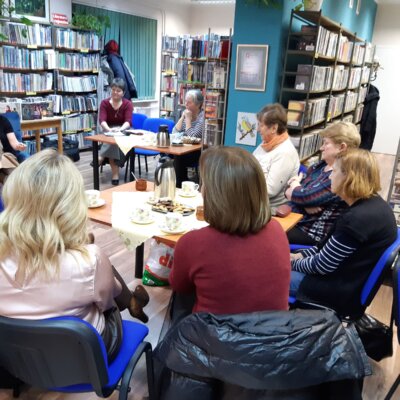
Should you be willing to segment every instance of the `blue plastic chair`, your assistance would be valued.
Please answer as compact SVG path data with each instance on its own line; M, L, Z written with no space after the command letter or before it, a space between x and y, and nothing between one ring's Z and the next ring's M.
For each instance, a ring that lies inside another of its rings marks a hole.
M364 310L370 305L372 301L380 287L384 279L386 274L391 268L400 250L400 228L398 228L396 240L385 250L372 270L362 289L360 300L360 304ZM293 305L297 302L294 296L290 296L289 300L289 304ZM307 246L303 246L304 249Z
M47 390L72 393L95 392L97 396L104 398L110 396L115 389L120 390L119 399L127 399L131 377L134 369L141 355L145 353L146 357L149 398L154 400L154 383L151 345L143 340L148 335L148 328L142 324L131 321L123 321L123 341L115 360L108 364L106 351L102 338L92 325L76 317L60 317L42 320L25 320L0 317L0 366L7 370L13 376L30 385Z
M22 135L20 117L18 113L13 111L14 112L8 112L1 114L3 116L7 118L12 126L14 134L18 140L18 141L22 141ZM22 162L29 157L29 154L25 152L20 151L16 151L16 155L18 162Z
M397 327L397 337L399 345L400 343L400 258L398 258L393 270L393 313L394 321ZM390 400L394 394L400 383L400 373L388 392L384 400Z
M171 133L175 124L175 122L171 120L160 118L148 118L144 120L143 129L152 132L157 133L160 125L167 125L169 133ZM147 156L156 156L160 154L159 152L151 150L141 149L135 149L135 156L137 156L138 160L139 175L141 175L141 171L140 156L144 156L146 168L146 172L148 172Z
M134 129L143 129L143 125L145 120L148 118L147 115L139 113L134 113L132 114L131 127Z

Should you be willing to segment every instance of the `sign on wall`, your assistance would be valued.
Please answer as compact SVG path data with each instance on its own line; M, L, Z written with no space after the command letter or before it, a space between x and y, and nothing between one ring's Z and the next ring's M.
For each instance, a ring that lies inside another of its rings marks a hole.
M235 142L238 144L253 146L257 145L256 144L257 134L257 117L255 113L238 112L237 122L236 129L236 138Z

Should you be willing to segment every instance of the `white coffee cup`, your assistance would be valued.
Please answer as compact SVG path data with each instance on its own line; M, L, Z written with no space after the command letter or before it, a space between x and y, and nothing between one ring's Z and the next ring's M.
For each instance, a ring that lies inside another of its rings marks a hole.
M195 194L195 191L197 191L199 187L199 185L191 181L183 181L182 184L182 189L183 193L187 195L191 195Z
M89 207L95 206L98 204L100 197L100 191L98 190L90 189L92 190L87 190L85 191L87 202Z
M142 206L140 207L135 208L132 214L132 219L133 219L140 222L148 221L150 218L150 209Z
M182 214L174 212L172 213L167 213L166 217L165 218L165 224L168 229L172 231L175 231L181 227L183 221L183 217Z

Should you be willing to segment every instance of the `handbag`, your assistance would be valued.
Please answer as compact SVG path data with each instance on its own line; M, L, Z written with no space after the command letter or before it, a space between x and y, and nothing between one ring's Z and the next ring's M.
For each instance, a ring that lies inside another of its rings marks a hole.
M385 358L393 355L393 311L389 327L370 315L365 313L363 316L354 322L355 327L359 335L368 356L374 360L379 361Z

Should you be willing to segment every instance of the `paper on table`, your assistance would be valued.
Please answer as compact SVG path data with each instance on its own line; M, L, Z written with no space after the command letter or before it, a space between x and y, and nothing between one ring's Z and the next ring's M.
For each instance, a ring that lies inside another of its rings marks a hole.
M152 192L114 192L112 203L112 226L123 240L129 250L133 250L142 243L154 236L165 236L166 234L159 227L165 221L165 214L154 212L150 213L155 220L153 224L143 225L135 224L131 222L130 217L134 209L146 203L148 199L155 194ZM197 220L194 214L184 217L184 222L189 230L196 229L209 225L206 222ZM184 203L194 207L203 203L200 193L197 197L184 202Z

